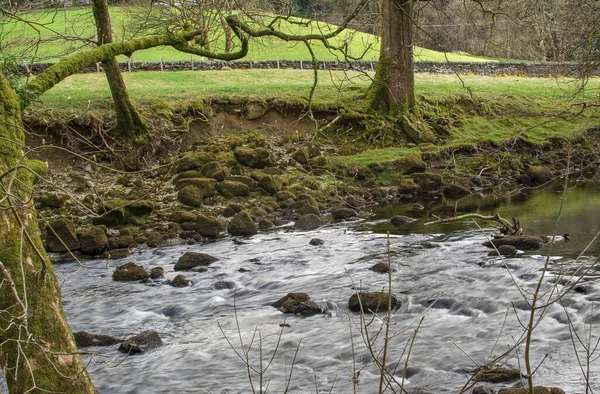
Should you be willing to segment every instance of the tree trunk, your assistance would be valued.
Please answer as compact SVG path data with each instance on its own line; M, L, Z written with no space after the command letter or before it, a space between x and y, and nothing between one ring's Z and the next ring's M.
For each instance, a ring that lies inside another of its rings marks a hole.
M383 0L381 47L380 56L374 80L368 89L365 97L366 105L372 109L388 111L394 114L406 114L414 104L414 80L413 57L413 0Z
M61 292L56 275L41 243L37 221L30 199L34 176L25 168L27 164L23 156L24 135L19 101L0 68L0 160L0 349L0 366L4 371L7 384L11 393L41 392L96 393L77 348L61 304Z
M117 123L111 133L115 138L128 140L135 139L142 139L146 137L148 133L148 127L132 101L127 91L126 86L119 68L117 58L113 57L103 63L103 67L110 89L116 113ZM98 46L102 45L112 43L112 35L109 11L106 0L93 0L92 4L98 39Z

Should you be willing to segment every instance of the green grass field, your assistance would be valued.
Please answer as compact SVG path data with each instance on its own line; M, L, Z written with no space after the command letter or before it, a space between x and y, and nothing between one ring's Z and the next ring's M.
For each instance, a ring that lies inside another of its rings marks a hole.
M96 32L90 7L37 11L22 15L23 19L32 22L29 24L13 22L0 26L0 36L5 42L4 47L9 48L21 58L30 61L33 57L37 61L57 61L63 54L78 50L84 45L91 45L79 40L64 40L60 36L81 37L91 40ZM310 60L309 50L302 44L285 42L273 37L251 39L248 57L255 61L268 60ZM337 44L344 40L350 42L350 53L355 56L364 53L363 59L368 60L378 59L379 47L378 37L364 33L348 30L339 37ZM462 53L443 53L416 47L414 51L416 61L455 62L468 62L499 61L499 59L484 58ZM161 47L137 52L133 56L133 61L150 62L166 61L201 60L196 56L179 52L170 47ZM115 41L131 37L133 29L131 19L138 8L126 7L111 7L110 11ZM285 23L278 26L282 31L292 34L323 33L333 30L335 26L314 22L307 26ZM311 47L319 60L337 60L340 53L331 52L321 42L313 42ZM211 49L224 48L224 40L221 34L214 42ZM40 39L44 41L38 48L34 45Z

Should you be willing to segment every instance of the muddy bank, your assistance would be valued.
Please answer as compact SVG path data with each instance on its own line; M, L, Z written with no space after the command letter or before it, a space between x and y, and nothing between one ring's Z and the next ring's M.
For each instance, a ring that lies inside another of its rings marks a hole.
M377 157L377 146L355 139L357 123L352 120L338 122L326 132L316 132L315 123L297 107L284 103L263 103L241 101L186 108L184 112L171 108L171 123L165 122L162 133L155 133L151 141L124 147L106 141L101 131L108 126L76 118L64 124L45 123L39 119L29 119L31 156L48 162L49 172L39 183L34 196L48 251L64 255L68 250L82 257L103 256L113 259L126 257L131 249L143 245L154 247L176 243L208 242L226 236L248 236L282 226L304 230L368 215L372 208L383 203L403 201L418 208L420 201L435 199L457 199L472 194L506 194L522 188L540 187L569 172L577 177L598 179L598 149L593 142L597 130L589 130L573 140L549 140L545 145L533 145L517 138L501 144L486 142L475 145L445 146L441 136L436 143L416 143L406 139L396 142L409 148L410 152L362 164L357 158L369 153ZM314 115L323 125L335 118L335 113L325 111Z

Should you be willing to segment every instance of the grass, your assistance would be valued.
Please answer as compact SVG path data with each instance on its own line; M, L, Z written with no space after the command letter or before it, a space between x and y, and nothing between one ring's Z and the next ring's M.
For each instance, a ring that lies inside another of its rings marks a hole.
M58 61L61 55L78 49L83 43L79 41L63 41L59 35L90 38L96 33L90 8L70 8L66 10L58 9L32 12L21 15L23 19L33 23L29 24L14 22L10 22L0 25L0 35L6 43L4 47L13 42L12 51L16 53L27 52L23 58L29 61L35 53L35 60ZM251 40L248 57L255 61L280 59L285 60L310 60L310 53L304 45L285 42L272 37ZM346 39L350 44L350 53L357 56L369 48L362 59L375 60L379 55L379 46L378 37L364 33L349 30L340 36L338 43ZM443 53L416 47L414 51L416 61L453 62L471 62L498 61L500 60L475 56L464 53ZM187 61L192 58L200 62L200 57L179 52L170 47L160 47L137 52L133 56L133 61L146 62L158 62L161 58L165 61ZM110 7L115 42L130 36L132 11L139 11L139 8L125 7ZM331 31L336 26L314 22L307 26L284 23L279 26L282 31L292 34L305 34ZM314 42L311 46L319 60L338 60L338 55L330 51L319 42ZM221 36L213 45L213 49L224 48L224 41ZM35 44L40 37L45 42L36 49ZM119 59L124 62L125 57Z

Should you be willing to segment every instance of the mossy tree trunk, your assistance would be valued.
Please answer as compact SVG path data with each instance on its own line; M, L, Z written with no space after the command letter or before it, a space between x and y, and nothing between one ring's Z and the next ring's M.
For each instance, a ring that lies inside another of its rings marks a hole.
M374 80L366 92L365 103L369 108L389 112L394 115L406 115L414 105L414 78L413 55L413 6L414 0L383 0L381 46L380 56Z
M4 371L10 393L41 392L96 393L77 349L61 304L61 292L56 275L41 243L36 216L31 208L31 191L34 177L25 167L23 156L24 137L19 100L0 69L0 277L0 365Z
M143 139L148 135L148 128L146 123L136 108L129 95L122 75L120 71L117 59L114 56L102 63L104 70L110 89L116 113L117 122L111 133L115 138L123 140ZM110 18L107 1L105 0L93 0L92 5L98 39L98 45L102 45L112 43L112 34Z

